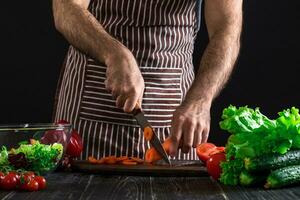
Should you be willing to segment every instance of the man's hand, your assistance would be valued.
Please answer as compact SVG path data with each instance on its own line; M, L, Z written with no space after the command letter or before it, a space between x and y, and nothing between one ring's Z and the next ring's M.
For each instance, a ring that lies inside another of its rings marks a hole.
M126 112L131 112L134 108L137 102L141 106L144 89L144 81L140 71L138 67L134 57L130 51L126 47L122 46L119 48L109 56L106 62L107 67L105 84L107 89L109 90L116 99L116 106L123 109Z
M178 148L182 147L181 148L183 153L188 153L193 146L194 148L199 144L207 141L210 127L210 104L203 104L199 105L193 102L185 102L177 108L173 115L172 125L171 132L171 139L173 143L170 150L170 156L176 156Z

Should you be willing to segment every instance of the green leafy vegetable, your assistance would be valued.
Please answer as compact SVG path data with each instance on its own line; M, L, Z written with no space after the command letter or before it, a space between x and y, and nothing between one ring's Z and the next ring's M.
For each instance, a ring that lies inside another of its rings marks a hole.
M247 107L247 106L238 108L231 105L229 107L224 109L222 116L222 120L220 124L221 129L225 130L232 134L228 139L226 146L226 161L221 165L223 172L220 179L224 184L233 185L238 185L240 175L244 169L244 164L243 160L246 158L253 158L268 154L275 153L284 154L291 149L300 149L300 119L299 110L294 107L279 112L279 117L274 120L269 119L259 111L259 108L253 109Z
M55 143L51 145L40 144L38 141L33 144L21 143L19 147L8 152L5 147L3 147L1 152L0 153L0 170L2 171L6 171L17 170L13 168L13 164L9 163L8 159L8 155L16 155L22 153L24 154L28 164L24 170L28 170L37 172L38 173L43 173L51 170L54 169L58 161L61 159L63 151L63 147L61 144Z
M6 165L8 162L8 153L6 147L3 146L1 151L0 154L0 165Z

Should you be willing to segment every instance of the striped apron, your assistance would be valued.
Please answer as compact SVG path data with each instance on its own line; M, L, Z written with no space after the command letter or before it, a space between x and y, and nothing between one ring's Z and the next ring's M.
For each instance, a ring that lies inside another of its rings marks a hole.
M194 41L198 27L197 22L196 0L92 0L89 6L89 10L97 19L107 32L125 45L132 53L136 59L145 83L145 89L143 98L142 107L147 117L162 141L169 137L172 116L175 109L183 100L194 78L192 58ZM70 46L63 68L58 86L56 98L55 120L64 119L72 123L82 136L85 147L80 159L85 159L89 156L94 156L98 158L111 155L119 156L124 155L143 158L146 151L151 145L144 140L142 131L131 115L125 113L115 106L115 100L105 88L104 81L106 77L106 66L81 52L72 46ZM197 159L194 149L190 154L183 154L179 151L177 159Z

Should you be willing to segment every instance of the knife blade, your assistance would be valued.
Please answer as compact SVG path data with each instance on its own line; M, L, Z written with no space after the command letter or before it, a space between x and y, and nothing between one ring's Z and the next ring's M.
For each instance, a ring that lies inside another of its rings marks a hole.
M150 138L150 143L161 156L165 162L169 164L171 167L171 162L157 135L151 125L148 121L143 112L140 108L136 106L136 107L133 111L133 115L137 122L144 131L145 126L146 127L150 127L152 129L153 135L151 139Z

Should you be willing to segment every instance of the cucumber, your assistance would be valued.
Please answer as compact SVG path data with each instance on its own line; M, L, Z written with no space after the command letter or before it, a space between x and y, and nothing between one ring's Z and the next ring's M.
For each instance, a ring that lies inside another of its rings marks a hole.
M244 170L243 170L240 175L239 177L240 183L240 184L244 186L249 186L257 184L262 183L266 180L266 175L260 175L249 173L248 171Z
M300 165L300 150L294 150L290 151L285 154L270 154L255 158L252 159L248 158L244 159L246 171L247 170L251 172L259 172L277 169L280 168L293 165Z
M289 166L285 167L272 171L268 177L267 176L267 181L264 187L267 188L277 188L281 187L298 183L300 183L300 165L296 165L292 166Z

